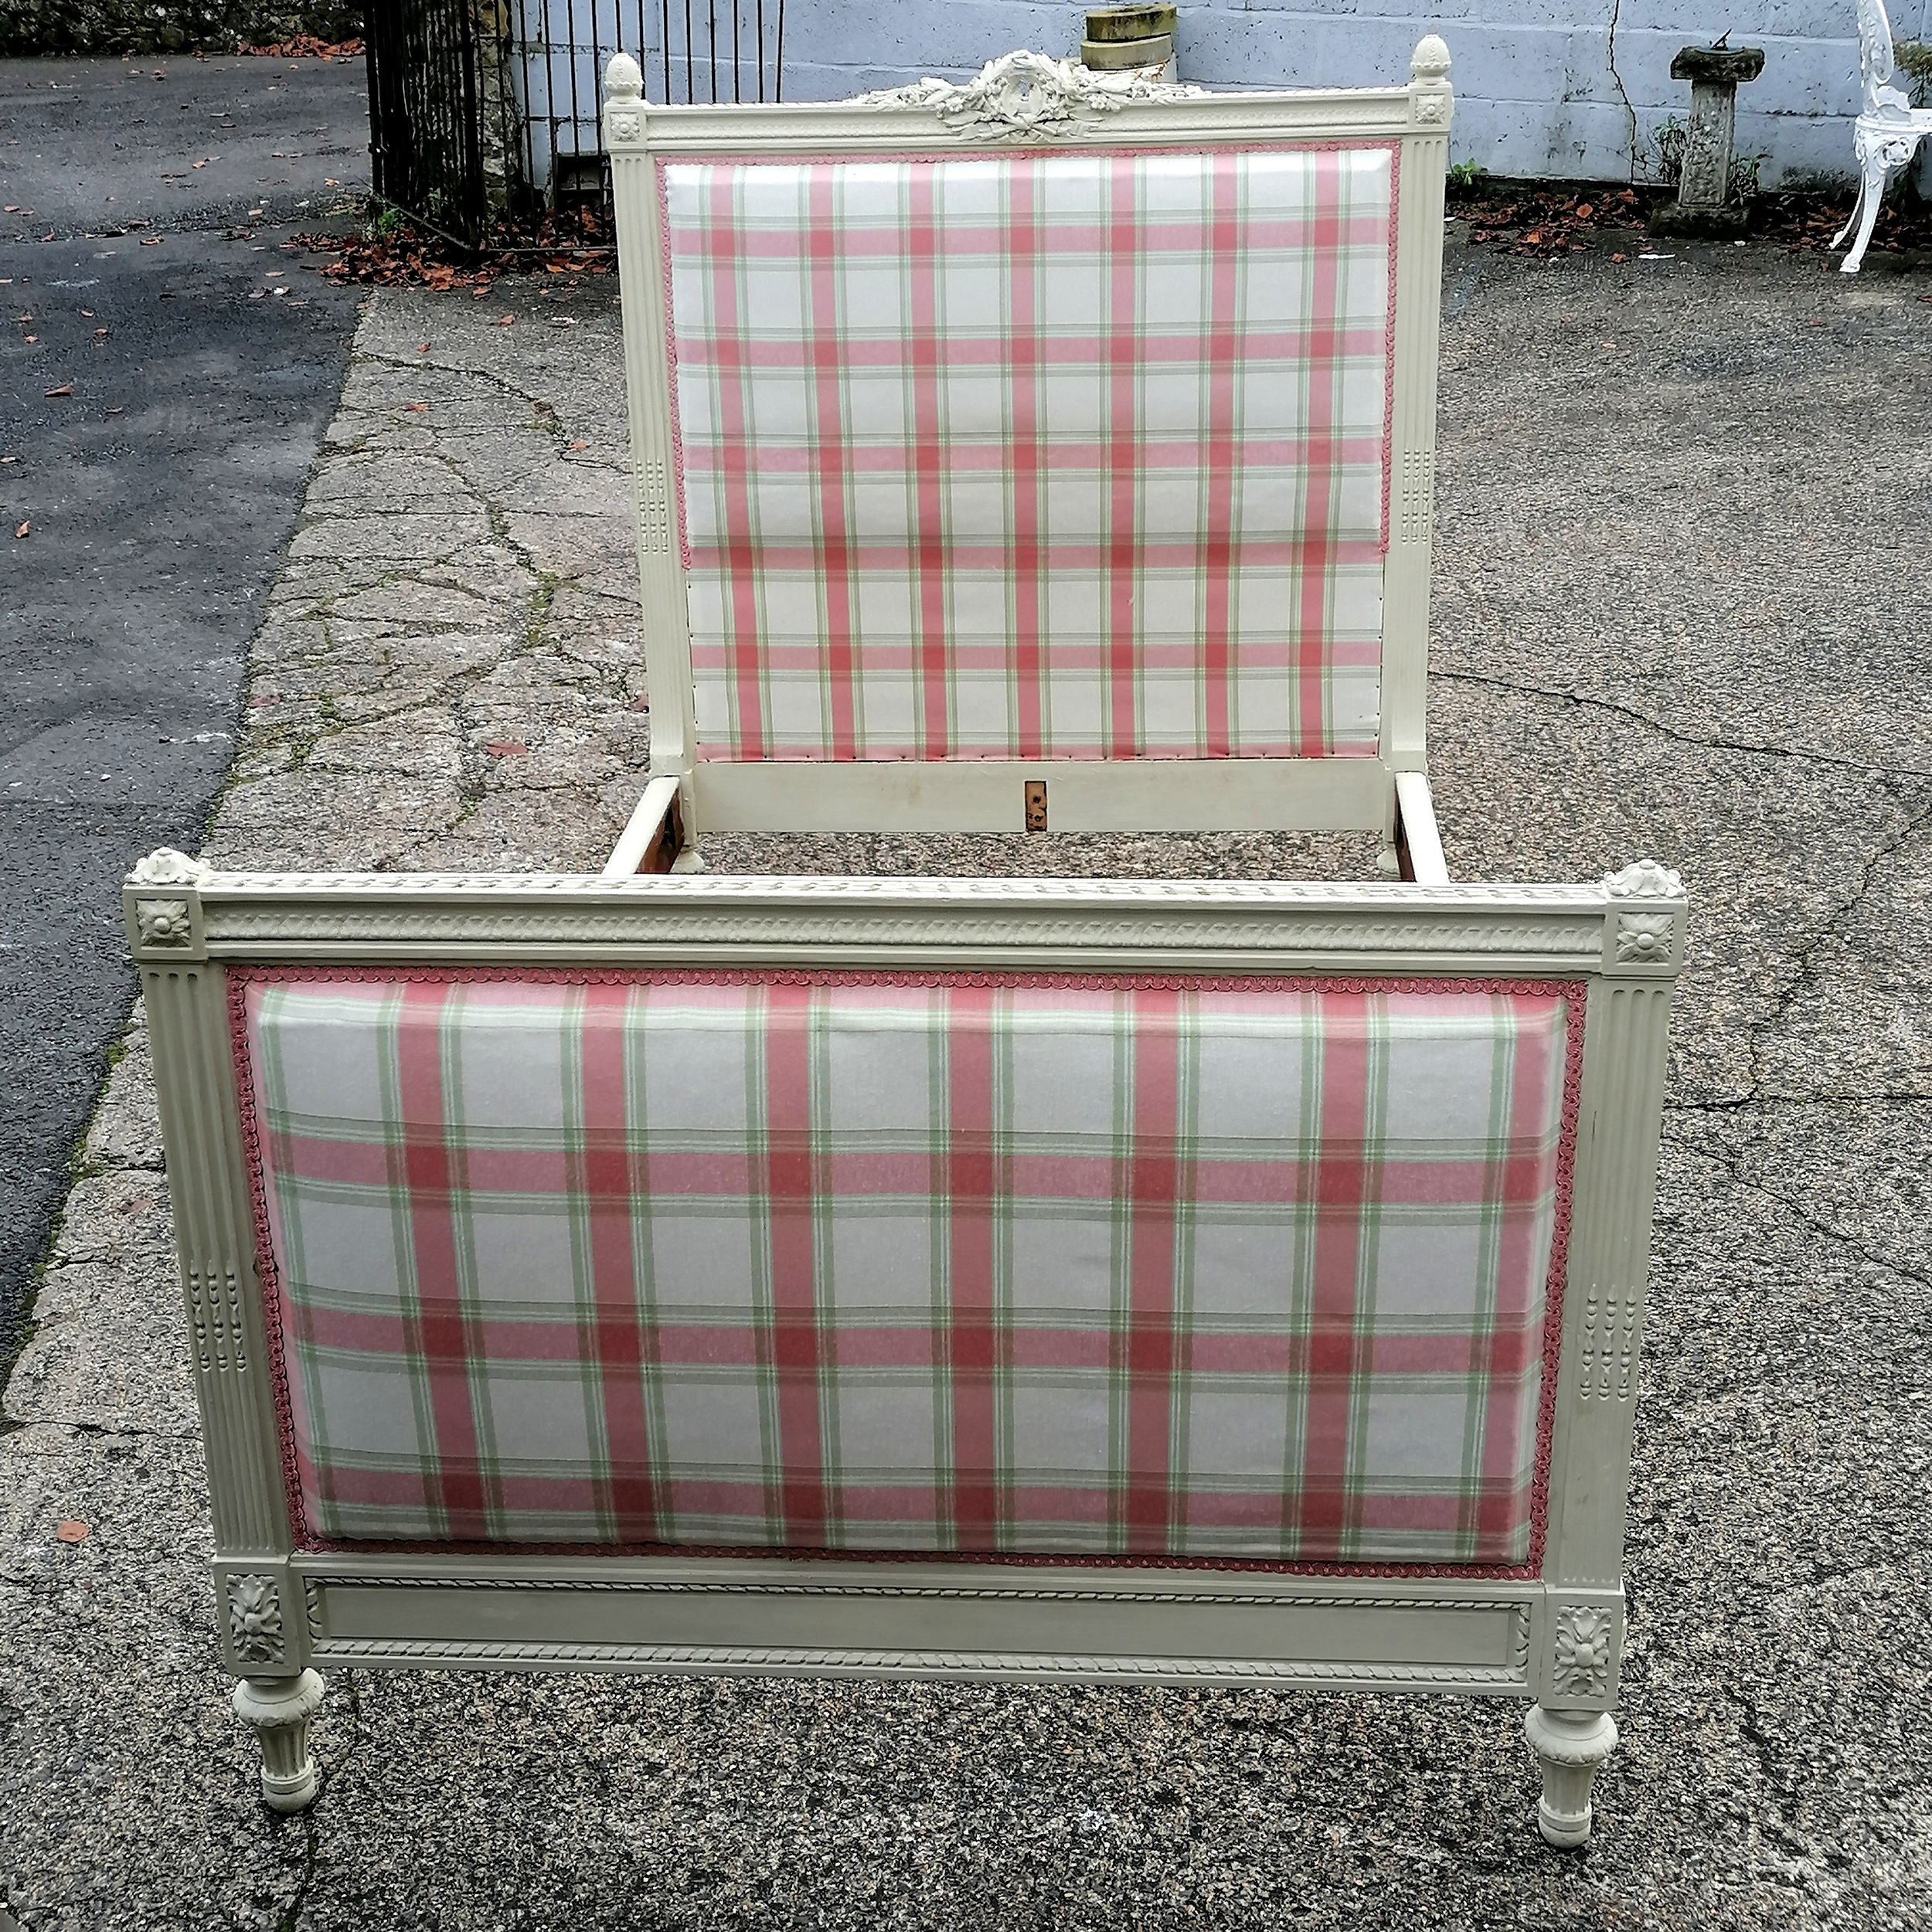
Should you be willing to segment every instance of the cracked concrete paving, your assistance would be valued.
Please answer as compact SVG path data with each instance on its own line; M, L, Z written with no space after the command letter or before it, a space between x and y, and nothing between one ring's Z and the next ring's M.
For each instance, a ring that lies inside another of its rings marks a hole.
M1471 878L1586 878L1643 852L1682 867L1694 894L1692 948L1678 1011L1631 1512L1624 1743L1600 1781L1600 1835L1580 1855L1547 1852L1531 1825L1535 1783L1510 1706L1234 1692L338 1673L316 1732L326 1788L307 1819L275 1820L255 1801L253 1747L226 1717L202 1566L209 1547L144 1040L136 1024L90 1132L0 1436L0 1879L15 1918L36 1928L1273 1926L1899 1927L1923 1924L1932 1869L1932 1777L1920 1736L1932 1682L1924 1509L1932 1267L1923 1156L1932 1120L1926 964L1932 903L1932 583L1921 566L1932 485L1922 407L1932 315L1920 281L1750 250L1685 250L1668 264L1494 261L1451 243L1431 719L1437 799L1453 871ZM256 647L248 726L208 845L218 861L267 866L590 867L623 819L645 755L616 334L607 294L500 287L489 304L386 291L368 308L343 402ZM1086 842L1025 849L1027 864L1231 872L1362 865L1347 841ZM1018 841L714 841L714 863L996 868L1019 861ZM70 1515L94 1526L76 1547L50 1533Z

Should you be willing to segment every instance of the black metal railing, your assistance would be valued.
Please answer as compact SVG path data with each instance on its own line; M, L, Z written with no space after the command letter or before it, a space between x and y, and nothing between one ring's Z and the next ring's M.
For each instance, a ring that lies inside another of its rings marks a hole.
M499 211L585 192L601 193L605 178L599 114L603 67L620 48L640 60L648 100L670 103L775 102L781 98L785 0L508 0L492 11L468 0L387 0L368 9L366 32L373 193L419 224L471 247L481 243L495 202Z
M365 34L371 125L372 184L375 194L422 223L468 245L480 240L488 210L479 80L479 39L472 0L387 0L368 9Z
M620 47L640 60L648 100L670 103L757 103L782 99L785 0L522 0L515 54L523 115L523 163L526 182L549 196L595 185L601 178L603 158L597 114L604 64Z

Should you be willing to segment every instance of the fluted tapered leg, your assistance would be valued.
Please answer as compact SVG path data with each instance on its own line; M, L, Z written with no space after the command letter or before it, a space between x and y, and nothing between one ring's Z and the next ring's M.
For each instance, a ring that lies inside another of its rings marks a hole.
M312 1668L294 1676L244 1678L236 1683L230 1699L234 1714L255 1729L263 1754L262 1790L264 1803L277 1811L292 1814L305 1809L318 1793L318 1774L308 1743L311 1721L323 1697L324 1681Z
M1565 1849L1582 1845L1590 1835L1593 1818L1591 1791L1595 1774L1619 1741L1616 1724L1607 1713L1549 1710L1533 1704L1525 1716L1525 1734L1542 1767L1543 1788L1538 1809L1538 1824L1543 1836L1552 1845Z

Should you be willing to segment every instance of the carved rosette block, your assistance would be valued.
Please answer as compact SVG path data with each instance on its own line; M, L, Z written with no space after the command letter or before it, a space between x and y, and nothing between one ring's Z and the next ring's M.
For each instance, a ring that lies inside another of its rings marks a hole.
M1622 913L1618 916L1615 944L1615 958L1619 964L1665 964L1670 959L1675 925L1675 916L1668 913Z
M1565 1606L1558 1614L1554 1638L1551 1686L1560 1698L1583 1702L1597 1702L1607 1698L1614 1658L1617 1619L1611 1607L1599 1604L1575 1604Z
M1542 1768L1543 1789L1538 1807L1538 1828L1546 1842L1561 1849L1580 1846L1588 1838L1594 1821L1591 1794L1595 1774L1617 1746L1619 1734L1614 1720L1607 1713L1577 1713L1531 1706L1525 1716L1525 1735Z
M172 849L163 848L138 861L127 876L126 885L137 891L144 887L174 887L178 891L164 895L136 896L132 902L134 937L143 951L189 951L196 946L196 902L185 894L203 886L213 876L212 868Z
M236 1685L230 1699L234 1715L255 1730L262 1753L261 1788L264 1801L272 1809L284 1814L301 1811L312 1802L319 1788L317 1769L309 1749L309 1725L324 1696L324 1679L311 1668L292 1676L244 1678Z
M237 1662L245 1665L282 1662L286 1655L281 1588L276 1575L262 1573L233 1573L227 1577L227 1607L232 1652Z
M192 939L192 920L189 902L177 899L143 899L135 901L135 916L141 944L146 947L178 947L189 945Z
M1617 964L1669 967L1676 947L1679 916L1669 910L1641 911L1618 911L1614 931L1613 957ZM1603 889L1612 900L1642 901L1681 900L1685 896L1679 874L1648 858L1636 861L1603 878Z

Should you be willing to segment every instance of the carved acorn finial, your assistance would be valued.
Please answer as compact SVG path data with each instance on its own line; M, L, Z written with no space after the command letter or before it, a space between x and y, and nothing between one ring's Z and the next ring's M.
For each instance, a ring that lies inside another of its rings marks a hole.
M1412 56L1411 73L1413 80L1433 85L1445 82L1452 63L1446 43L1439 36L1431 33L1423 37L1416 46Z
M614 53L607 64L604 79L607 96L611 100L641 100L643 91L643 76L638 63L632 56L621 50Z

